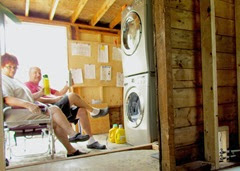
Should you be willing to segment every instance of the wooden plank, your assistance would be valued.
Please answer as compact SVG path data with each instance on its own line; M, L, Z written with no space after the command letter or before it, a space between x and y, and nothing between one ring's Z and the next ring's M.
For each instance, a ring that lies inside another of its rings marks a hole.
M70 19L71 23L74 23L77 19L82 10L85 6L88 1L89 0L80 0L80 1L77 6Z
M28 17L29 15L29 10L30 4L30 0L26 0L25 5L25 16Z
M234 54L236 49L235 39L234 37L224 36L217 35L216 38L216 48L217 52L230 53Z
M176 148L175 152L177 165L179 166L179 165L194 161L198 160L202 160L202 156L204 155L203 152L204 151L203 148L202 143L197 143L199 144L194 144L186 146L184 146ZM185 170L178 170L181 171L187 171Z
M170 0L169 7L175 8L178 9L186 10L188 11L199 12L200 4L199 6L199 1L197 0Z
M237 91L235 87L218 87L218 104L222 104L231 103L237 102Z
M229 36L230 36L234 37L235 35L235 28L234 21L232 20L222 18L216 17L216 34L220 35Z
M4 145L5 147L4 134L4 130L3 109L3 102L1 99L0 103L0 111L1 115L0 120L0 152L0 169L1 171L5 171L5 150ZM5 48L5 43L6 45L5 38L5 34L4 17L3 13L0 12L0 36L1 34L0 41L0 56L4 54L6 49ZM0 93L0 98L2 99L3 98L2 93L2 91ZM2 90L2 84L0 84L0 89ZM0 72L1 74L1 70Z
M199 50L201 46L201 43L200 38L201 40L200 32L198 31L178 30L180 29L171 29L171 42L172 48L187 49L195 50Z
M216 14L214 14L218 17L229 19L235 20L234 19L234 15L235 17L234 10L234 4L229 3L219 0L215 0L215 10Z
M175 145L176 147L189 145L194 144L199 142L202 137L200 137L200 134L203 133L203 126L201 125L197 125L199 126L192 126L180 128L175 129Z
M203 104L204 126L204 142L205 156L205 160L211 162L214 169L218 169L219 167L218 141L218 117L217 119L218 111L218 101L217 78L217 71L216 48L216 37L215 32L216 34L215 21L215 5L214 0L201 0L200 3L201 32L201 40L202 62L202 69L203 91Z
M175 128L185 127L192 126L201 125L203 124L203 120L202 107L185 107L183 108L178 108L174 109L174 122Z
M200 88L187 88L185 89L173 89L173 104L174 108L188 107L201 106L202 104L202 89Z
M172 49L172 67L175 68L186 68L184 69L199 68L200 70L201 66L201 55L200 51L191 50L177 49Z
M118 24L121 22L122 15L122 11L127 7L127 4L123 5L125 6L122 6L121 10L114 19L110 22L109 27L109 28L113 28Z
M217 53L217 69L236 69L236 58L235 54L225 53Z
M236 60L237 76L237 92L238 94L237 93L238 100L239 98L240 99L240 9L239 11L240 7L240 1L235 0L235 22L236 38ZM238 133L240 133L240 100L239 100L238 101ZM238 140L239 146L240 144L240 135Z
M237 81L236 75L236 71L234 70L217 70L217 74L218 86L236 86L236 79Z
M92 26L96 25L96 24L101 18L108 10L113 4L116 0L105 0L105 1L101 7L93 17L90 22L89 24Z
M196 13L188 11L173 9L171 9L171 27L173 28L189 30L199 30L200 28L200 22L199 13Z
M176 166L175 162L174 143L174 117L173 104L172 81L171 50L171 35L170 31L171 26L170 19L170 11L167 7L169 2L168 0L153 0L153 20L155 27L155 32L154 36L155 41L155 45L154 49L156 49L155 54L156 54L158 73L158 100L159 112L158 112L160 120L159 141L160 150L161 154L160 167L161 170L175 170L175 166Z
M53 20L55 14L59 1L60 0L54 0L52 4L51 9L49 15L49 20Z

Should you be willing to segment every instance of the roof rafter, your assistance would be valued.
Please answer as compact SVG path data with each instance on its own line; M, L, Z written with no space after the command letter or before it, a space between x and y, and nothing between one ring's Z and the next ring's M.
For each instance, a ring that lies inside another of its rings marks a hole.
M59 0L54 0L52 4L49 16L49 20L53 20L56 10L57 6L59 2Z
M28 17L29 15L29 10L30 4L30 0L26 0L25 3L25 16Z
M101 7L97 12L93 18L91 19L90 24L92 26L96 25L96 24L107 11L112 5L116 0L106 0Z
M117 15L111 22L109 25L109 28L114 28L117 24L121 22L121 18L122 12L127 6L127 4L126 4L122 6L121 10Z
M71 20L71 23L74 23L78 17L84 7L88 1L89 0L80 0L80 1L76 9L73 13L70 20Z

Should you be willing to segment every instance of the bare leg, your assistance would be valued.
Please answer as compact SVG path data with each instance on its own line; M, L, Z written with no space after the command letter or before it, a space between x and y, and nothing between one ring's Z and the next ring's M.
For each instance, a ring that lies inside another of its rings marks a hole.
M90 112L92 112L93 108L81 98L81 97L74 93L70 93L69 95L68 93L68 97L70 105L70 106L74 105L81 108L85 108Z
M81 120L80 121L80 122L83 129L91 138L92 134L90 124L87 113L86 109L82 108L79 108L78 111L76 118Z
M56 106L52 106L48 109L50 109L52 113L53 120L57 126L58 128L58 126L63 130L66 135L72 136L76 135L76 133L72 128L69 123L66 117L62 112L61 109Z
M54 124L54 132L59 141L61 142L66 149L68 154L71 154L75 152L77 150L69 143L67 135L63 132L66 132L59 126L55 123Z

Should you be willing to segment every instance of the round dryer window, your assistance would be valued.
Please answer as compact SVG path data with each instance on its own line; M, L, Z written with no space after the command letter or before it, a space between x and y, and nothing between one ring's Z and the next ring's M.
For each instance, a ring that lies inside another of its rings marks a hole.
M136 91L130 91L128 95L126 101L126 110L128 121L131 127L137 127L141 124L143 117L144 112L143 107L143 99L138 94Z
M123 48L124 46L123 50L126 55L132 55L136 50L140 42L142 31L142 27L141 20L139 16L136 12L131 11L127 16L124 23L122 33Z

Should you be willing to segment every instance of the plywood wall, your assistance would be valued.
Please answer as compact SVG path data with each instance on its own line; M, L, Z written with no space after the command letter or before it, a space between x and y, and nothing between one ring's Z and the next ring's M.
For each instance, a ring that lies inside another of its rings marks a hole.
M72 35L72 39L68 41L69 57L69 69L82 69L83 83L79 84L76 84L73 82L72 88L74 92L78 94L90 104L91 104L93 100L101 100L102 103L106 103L110 107L122 106L123 102L123 88L118 86L117 85L117 72L122 73L122 64L121 60L114 60L112 55L113 47L120 47L120 35L111 33L97 31L91 30L84 30L76 27L71 30ZM110 119L115 116L112 116L107 115L106 117L95 119L89 117L93 134L107 133L111 126ZM91 56L89 57L74 55L72 55L71 50L71 43L78 43L89 44L91 47ZM98 45L108 45L108 63L102 63L98 62ZM96 73L95 71L96 77L95 79L86 79L85 76L84 64L95 64ZM100 66L111 66L111 81L106 81L100 80ZM118 116L122 116L121 114L117 113ZM121 120L121 118L118 119Z
M203 99L202 92L202 74L201 51L201 38L199 4L199 0L171 0L169 4L171 21L171 40L173 91L173 101L174 111L176 158L178 164L188 161L199 159L203 156L203 124L202 103ZM235 46L234 1L230 0L215 0L216 16L216 37L217 59L218 100L219 120L219 125L221 126L225 125L229 126L230 134L230 141L234 143L229 145L235 146L237 143L236 135L237 131L237 101L236 78Z

